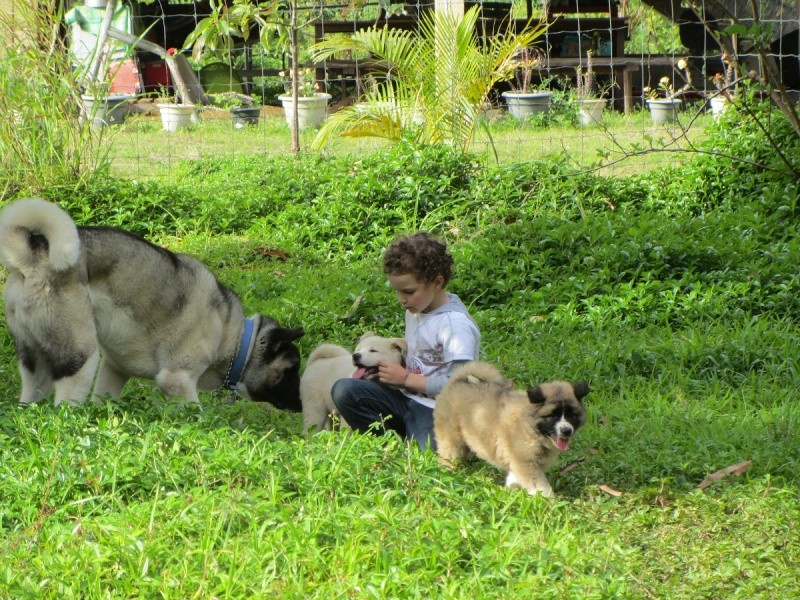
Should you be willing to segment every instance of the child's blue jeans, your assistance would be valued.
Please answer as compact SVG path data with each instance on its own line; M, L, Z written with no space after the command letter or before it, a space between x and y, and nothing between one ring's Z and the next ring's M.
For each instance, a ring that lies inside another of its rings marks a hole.
M370 432L381 435L388 430L393 430L406 440L415 440L422 450L436 448L433 430L433 409L425 406L409 398L398 389L371 381L346 378L337 381L332 388L332 399L343 419L355 430L363 433Z

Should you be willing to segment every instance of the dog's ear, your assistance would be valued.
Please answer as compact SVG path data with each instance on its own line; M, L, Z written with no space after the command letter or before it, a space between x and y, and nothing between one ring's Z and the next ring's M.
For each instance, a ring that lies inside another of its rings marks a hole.
M362 341L370 337L374 337L375 336L374 332L369 331L365 331L359 339L359 341Z
M581 381L573 383L573 387L574 393L577 399L580 400L588 394L590 390L588 382L584 381Z
M278 327L271 333L273 341L280 343L292 342L302 337L305 333L303 327L289 328Z
M527 393L529 400L532 404L543 404L546 398L541 386L537 386L535 387L527 389Z
M393 338L391 341L398 349L403 355L407 354L408 350L408 345L407 341L403 338Z

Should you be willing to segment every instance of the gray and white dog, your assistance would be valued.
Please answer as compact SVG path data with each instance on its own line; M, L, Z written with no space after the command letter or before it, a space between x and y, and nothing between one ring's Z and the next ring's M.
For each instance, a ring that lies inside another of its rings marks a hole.
M40 402L55 388L54 404L83 402L91 392L93 401L106 394L118 399L127 380L136 377L153 379L166 394L197 402L199 389L229 388L247 399L269 402L280 409L300 411L299 386L300 353L293 342L303 336L303 328L283 328L274 320L261 314L246 319L240 299L223 286L203 264L188 256L171 252L125 231L106 227L77 227L68 214L56 205L39 199L26 199L6 205L0 213L0 260L9 270L4 292L7 324L15 342L22 382L21 404Z

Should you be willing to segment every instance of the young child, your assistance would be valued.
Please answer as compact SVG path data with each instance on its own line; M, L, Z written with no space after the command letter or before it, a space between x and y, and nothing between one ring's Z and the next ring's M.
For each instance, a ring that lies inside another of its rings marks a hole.
M405 338L408 343L407 367L386 362L379 363L379 382L351 379L339 379L332 388L332 399L344 420L355 430L362 432L372 431L380 435L389 428L406 439L416 441L422 449L435 448L433 432L433 409L436 397L455 370L463 363L479 359L480 332L459 297L445 291L453 272L453 260L444 243L427 233L421 232L414 235L397 237L383 255L383 270L396 293L397 299L405 310Z

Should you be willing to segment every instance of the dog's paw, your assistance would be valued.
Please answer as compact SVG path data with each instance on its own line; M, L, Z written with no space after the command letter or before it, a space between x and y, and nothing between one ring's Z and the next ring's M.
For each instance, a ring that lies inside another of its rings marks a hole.
M553 490L548 485L547 489L532 488L528 489L528 493L533 496L540 495L544 497L550 498L554 496Z
M446 457L439 454L438 461L439 465L451 471L456 469L457 464L457 458L453 457Z
M546 480L542 482L535 482L524 486L513 472L509 472L506 479L506 487L513 488L525 487L529 494L533 496L540 495L547 497L553 497L553 492L551 485Z

